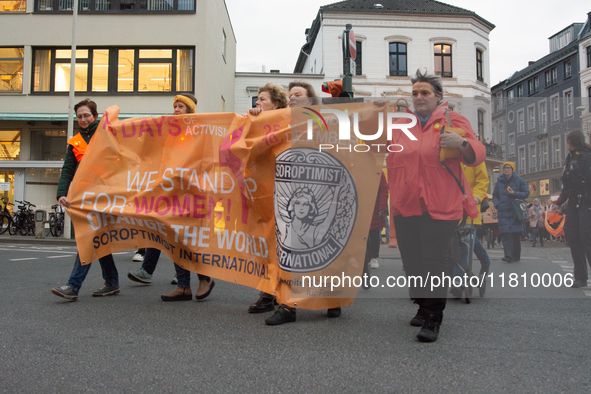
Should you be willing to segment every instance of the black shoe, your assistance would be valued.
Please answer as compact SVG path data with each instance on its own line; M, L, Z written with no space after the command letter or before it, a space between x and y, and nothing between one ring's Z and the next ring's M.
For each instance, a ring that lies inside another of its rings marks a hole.
M268 298L270 297L261 296L254 304L250 305L248 309L248 313L263 313L271 311L274 311L274 297Z
M270 317L265 320L265 324L270 325L279 325L287 323L296 322L296 310L290 308L285 305L280 305L276 312Z
M425 318L422 313L423 312L418 311L416 315L411 319L410 324L411 326L418 327L422 327L423 323L424 325Z
M422 342L433 342L437 340L441 322L440 319L435 318L434 314L428 314L425 318L425 320L420 331L417 335L417 338Z
M52 288L51 292L56 295L72 301L76 301L78 297L78 292L74 291L72 287L68 285L67 285L56 288Z
M583 281L581 281L575 280L571 286L569 287L572 288L581 288L588 287L587 280Z
M508 263L512 263L514 261L509 257L504 257L500 260L504 261Z
M336 307L338 308L332 308L327 310L327 317L332 318L340 317L341 315L341 307Z

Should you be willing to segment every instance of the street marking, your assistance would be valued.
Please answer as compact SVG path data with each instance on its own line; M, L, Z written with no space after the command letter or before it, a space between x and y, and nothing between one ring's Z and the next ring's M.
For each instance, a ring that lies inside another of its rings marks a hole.
M552 263L558 264L565 263L569 263L568 261L562 260L552 260Z
M32 260L36 260L39 258L22 258L20 259L11 259L8 261L19 261Z
M63 255L59 256L46 256L46 258L50 259L54 258L58 258L71 257L71 255Z

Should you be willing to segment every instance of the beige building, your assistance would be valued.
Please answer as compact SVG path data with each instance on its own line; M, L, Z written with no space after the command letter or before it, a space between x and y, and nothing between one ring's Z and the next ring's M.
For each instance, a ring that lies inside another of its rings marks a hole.
M234 86L236 58L236 41L225 2L220 0L79 0L75 77L76 102L87 97L97 102L100 112L110 105L119 105L122 117L171 114L174 95L184 92L195 94L198 99L197 112L234 112ZM0 8L0 194L13 200L27 200L46 210L54 204L58 181L67 146L66 138L72 33L72 0L35 0L9 1L1 0Z

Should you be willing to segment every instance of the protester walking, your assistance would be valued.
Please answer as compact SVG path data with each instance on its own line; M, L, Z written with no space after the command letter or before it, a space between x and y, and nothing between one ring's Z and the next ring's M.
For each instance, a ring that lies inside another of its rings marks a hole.
M493 193L493 203L497 210L498 214L498 223L505 255L502 260L509 263L518 262L521 257L521 236L524 230L523 217L520 219L516 217L514 203L516 199L524 200L530 195L526 182L515 171L515 164L512 162L505 162L502 167L504 172L498 179L495 185Z
M579 130L570 132L567 136L567 148L570 152L567 156L562 177L563 189L553 208L553 212L557 213L560 206L568 202L565 211L565 221L564 228L574 265L574 281L571 288L588 287L588 269L587 264L591 264L591 145L586 143L584 134Z
M68 140L68 147L58 185L57 200L62 208L70 208L70 202L66 196L74 176L91 140L94 135L99 124L96 102L86 99L74 105L74 109L80 128L80 132ZM90 269L91 264L82 265L78 254L77 254L72 272L66 285L51 290L53 294L73 301L77 300L79 291ZM92 292L94 297L114 295L120 293L118 274L113 257L109 255L99 258L102 271L102 275L105 282L102 287Z

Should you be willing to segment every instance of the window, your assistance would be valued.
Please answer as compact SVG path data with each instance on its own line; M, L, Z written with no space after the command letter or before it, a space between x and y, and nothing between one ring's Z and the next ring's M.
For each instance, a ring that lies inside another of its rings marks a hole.
M564 92L565 117L569 117L573 116L573 94L572 90L568 90L570 91Z
M480 110L477 111L478 132L478 137L481 142L484 142L484 111Z
M591 67L591 46L587 46L586 49L587 67Z
M0 48L0 91L18 91L22 92L23 60L24 54L24 47L17 47L15 48Z
M0 12L25 12L26 10L26 0L19 1L11 0L0 0Z
M525 129L524 112L523 110L519 110L517 113L518 129L518 133L524 133Z
M517 96L518 98L522 98L523 96L523 85L520 84L517 88Z
M545 72L546 86L550 86L552 83L551 77L551 73L549 70Z
M504 138L503 125L500 121L498 127L498 142L499 144L503 144L504 142Z
M65 130L32 130L31 133L30 156L30 160L45 161L61 161L65 160L67 148L67 135Z
M79 0L79 11L83 13L88 12L128 13L155 13L162 12L166 13L179 12L194 12L195 8L195 0ZM72 11L73 4L73 0L36 0L35 7L35 12L65 12Z
M553 146L553 152L554 150L553 157L553 168L557 168L561 166L561 154L560 137L555 137L552 142Z
M540 159L541 157L540 170L544 171L548 169L548 142L549 141L545 140L540 142Z
M452 68L452 49L451 45L441 44L434 44L435 68L435 74L444 77L453 77Z
M477 80L483 82L483 54L481 50L477 49L476 50L476 72Z
M539 77L537 76L528 81L528 94L530 95L534 94L538 91L539 87Z
M557 81L557 70L555 66L554 69L553 67L551 71L552 77L552 84L555 84Z
M558 95L556 95L551 98L552 112L552 121L554 122L559 120L559 100Z
M531 130L535 128L535 108L532 104L532 106L529 106L527 110L528 112L528 130Z
M395 43L389 43L389 66L390 76L407 76L407 44L403 43Z
M539 103L539 118L540 126L543 132L547 132L547 116L546 105L546 101L542 101L540 102Z
M20 154L20 144L21 130L0 130L0 161L11 160L19 160Z
M509 148L509 155L512 156L515 154L515 135L513 134L509 134L508 138Z
M519 148L518 156L519 164L518 173L520 174L524 174L525 172L526 165L525 148L526 147L522 146L520 147Z
M226 60L226 53L227 39L226 34L224 29L222 29L222 56L224 60L225 62Z
M536 92L539 90L539 76L535 76L534 79L534 88Z
M360 41L356 41L356 48L355 71L355 75L362 75L362 42Z
M255 108L256 107L256 103L258 100L258 96L253 96L251 99L251 108Z
M512 103L514 98L514 94L513 89L512 89L508 91L507 95L509 103Z
M536 152L536 144L534 143L529 145L530 159L530 172L536 172L537 170L536 161L537 157Z
M567 78L571 77L572 73L572 64L570 60L569 60L564 63L564 68L565 78Z
M133 49L106 48L96 49L76 49L75 82L75 91L80 92L189 92L193 91L194 60L193 49L173 48ZM33 53L34 61L33 92L68 92L70 88L70 64L71 50L54 48L48 49L34 48Z

